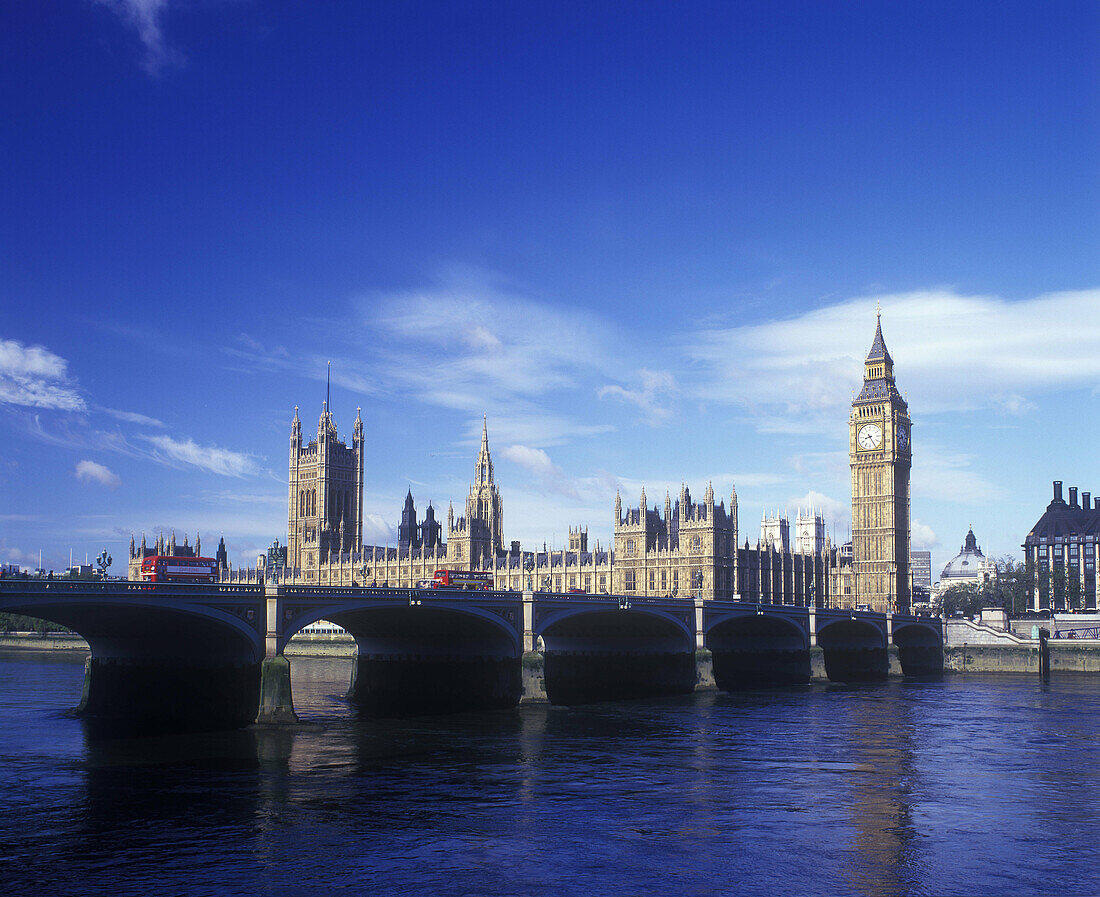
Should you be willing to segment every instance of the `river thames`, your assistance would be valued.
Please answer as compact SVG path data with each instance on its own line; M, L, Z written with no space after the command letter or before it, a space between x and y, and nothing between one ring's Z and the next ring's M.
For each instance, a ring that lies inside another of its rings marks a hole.
M0 652L0 891L23 894L405 893L438 895L595 894L1083 894L1100 892L1100 835L1100 677L948 676L941 681L805 687L568 708L532 705L509 711L402 720L359 720L341 697L351 674L347 659L293 658L295 701L302 727L140 739L89 739L81 722L64 713L80 699L82 657Z

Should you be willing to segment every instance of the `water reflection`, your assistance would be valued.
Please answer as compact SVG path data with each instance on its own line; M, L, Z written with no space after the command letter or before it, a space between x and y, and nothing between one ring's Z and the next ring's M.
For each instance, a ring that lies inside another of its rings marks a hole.
M530 706L492 713L377 721L358 717L342 698L349 677L347 664L296 658L295 701L303 726L139 739L91 739L56 709L67 689L79 695L80 666L0 666L0 798L7 812L0 815L0 871L8 890L82 893L364 890L449 894L512 894L521 891L585 894L664 893L801 894L1045 893L1053 883L1066 895L1100 890L1091 850L1099 835L1100 681L1056 679L1044 690L1035 679L947 677L943 682L764 690L569 708Z
M913 823L911 802L918 775L913 756L914 705L897 699L896 691L901 687L892 682L853 687L850 723L850 734L854 766L850 791L850 821L854 834L848 880L852 891L871 897L908 894L920 880L914 847L916 839Z

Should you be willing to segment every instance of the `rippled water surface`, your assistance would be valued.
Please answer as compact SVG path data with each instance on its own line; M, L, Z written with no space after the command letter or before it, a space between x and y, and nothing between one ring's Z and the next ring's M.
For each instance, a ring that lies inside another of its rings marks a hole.
M80 698L82 659L6 652L0 665L0 893L218 893L613 894L1083 894L1100 892L1100 786L1100 677L1062 675L1045 686L1031 676L949 677L941 682L809 687L571 708L528 706L510 711L397 721L359 721L341 698L351 674L346 660L293 658L295 704L305 724L295 731L259 730L168 738L89 740L80 722L63 714Z

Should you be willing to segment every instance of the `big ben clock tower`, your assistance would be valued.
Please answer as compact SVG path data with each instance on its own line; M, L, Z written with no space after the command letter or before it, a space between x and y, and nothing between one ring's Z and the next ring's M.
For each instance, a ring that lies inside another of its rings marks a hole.
M910 530L911 423L906 403L896 388L892 359L885 346L879 317L874 340L866 360L862 390L853 402L850 420L850 460L852 482L853 604L870 606L873 611L907 613L910 608L910 578L909 574Z

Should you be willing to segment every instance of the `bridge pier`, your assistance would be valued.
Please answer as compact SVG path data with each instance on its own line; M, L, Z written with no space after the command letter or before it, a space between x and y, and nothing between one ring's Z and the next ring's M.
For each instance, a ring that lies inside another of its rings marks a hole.
M278 585L264 585L266 627L265 638L266 655L261 664L260 673L258 709L255 722L263 725L296 724L299 720L294 710L291 685L290 663L281 652L281 626L282 596Z
M294 710L292 696L290 663L284 655L266 658L262 661L260 671L259 706L255 722L262 725L295 724L299 720Z

